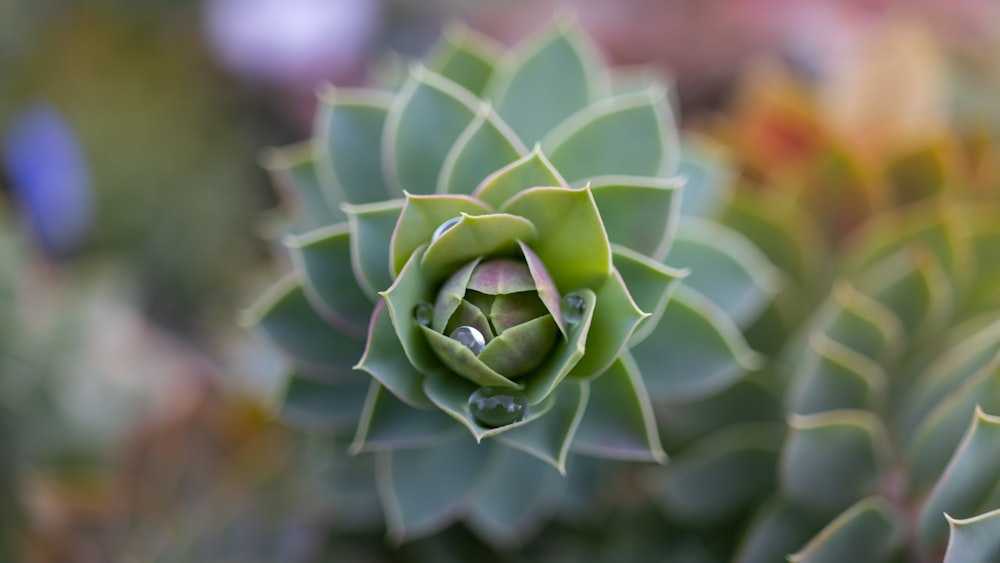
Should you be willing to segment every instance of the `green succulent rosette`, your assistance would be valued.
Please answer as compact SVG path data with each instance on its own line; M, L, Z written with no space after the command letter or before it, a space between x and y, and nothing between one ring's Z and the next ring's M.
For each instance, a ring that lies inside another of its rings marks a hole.
M952 190L877 215L857 228L840 246L825 240L797 202L772 193L748 192L734 194L722 208L723 221L757 243L784 274L787 289L745 330L759 349L774 350L772 361L761 372L692 409L672 413L696 437L672 451L673 432L660 433L673 459L652 484L659 506L671 522L699 528L707 538L732 538L732 522L741 521L740 541L720 557L741 563L868 561L872 562L943 561L947 563L995 561L1000 551L1000 498L996 495L1000 481L1000 401L1000 292L998 204L990 198L975 202ZM823 261L837 266L827 282Z
M404 80L383 90L329 89L321 93L315 137L310 143L273 152L267 165L299 204L291 234L283 241L294 270L260 299L247 316L289 355L293 369L281 400L284 417L307 428L350 438L350 450L361 459L374 452L377 485L390 536L398 540L428 535L460 519L491 544L515 544L529 537L557 508L570 455L638 461L665 461L653 404L661 397L701 398L730 386L759 361L739 334L739 317L753 318L773 288L760 289L740 253L753 246L735 232L703 218L675 240L680 213L679 143L665 86L652 79L610 71L599 64L593 45L569 22L558 21L507 53L464 28L451 27L423 64L411 64ZM692 266L703 257L733 276L721 285L712 277L681 286L689 270L666 265Z

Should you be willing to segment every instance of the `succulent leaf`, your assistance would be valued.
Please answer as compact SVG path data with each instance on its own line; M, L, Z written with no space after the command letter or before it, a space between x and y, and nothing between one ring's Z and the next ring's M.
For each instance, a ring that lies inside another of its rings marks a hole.
M556 509L560 495L564 478L548 464L536 457L512 448L494 448L489 471L465 520L469 526L493 545L501 547L514 547L533 535Z
M493 173L479 184L473 194L478 199L496 208L500 207L507 201L528 188L545 186L568 187L568 184L556 170L537 146L528 154L514 161Z
M815 287L826 268L824 262L827 251L823 235L809 216L809 212L787 194L780 191L757 192L741 191L734 195L732 201L722 214L720 222L738 231L766 255L768 261L805 288Z
M599 102L576 113L541 139L541 146L554 165L569 182L574 183L598 176L611 175L652 176L670 176L677 171L678 141L664 92L652 89L645 92L628 94Z
M346 220L346 216L340 208L343 198L339 192L331 193L320 185L317 168L311 142L283 148L268 150L262 158L262 164L271 176L272 182L278 189L289 193L292 201L297 202L294 206L298 212L308 218L308 222L301 227L309 229Z
M845 509L855 501L873 493L888 467L891 451L887 433L878 418L866 411L851 411L841 410L806 416L792 415L789 421L790 431L782 450L780 468L781 490L789 500L822 514L833 515Z
M372 305L367 296L360 288L351 270L342 266L351 262L351 247L350 232L347 224L343 223L319 229L285 241L285 245L289 248L296 274L301 281L303 289L310 302L333 325L345 333L364 339L371 313Z
M589 290L581 290L575 293L584 301L580 319L566 327L566 340L557 345L548 358L526 381L525 393L530 404L538 403L550 395L563 380L571 373L588 351L589 334L594 326L593 320L598 299L597 295Z
M366 372L404 402L414 406L431 406L422 389L422 375L416 366L424 363L433 366L433 359L420 343L414 344L415 339L404 341L399 337L399 321L394 323L391 315L392 305L380 302L375 308L372 315L367 343L364 352L355 368ZM406 351L406 342L410 342L414 351ZM413 356L420 360L412 361Z
M638 309L649 315L640 321L639 326L630 338L629 345L634 346L643 340L658 324L675 289L688 274L688 270L678 270L664 265L627 248L612 244L614 264Z
M954 519L946 515L951 531L949 540L943 563L988 563L996 560L1000 553L1000 510L996 510L967 519Z
M859 289L884 305L898 316L911 337L922 337L926 332L947 322L955 305L952 285L941 265L930 251L918 246L904 249L867 270L856 282Z
M878 497L869 497L858 502L831 522L801 550L788 558L791 563L838 563L848 561L863 563L877 563L888 560L901 544L904 532L903 515L885 500Z
M626 351L605 373L590 382L590 397L572 444L572 451L607 458L629 460L665 462L666 457L659 440L653 409L637 367Z
M318 178L328 201L334 206L344 202L356 205L381 201L403 194L399 190L390 191L384 178L380 154L383 141L383 131L391 100L390 95L374 90L335 89L331 87L321 93L315 126L316 134L313 148Z
M925 489L940 476L959 444L970 419L978 407L991 412L1000 412L1000 357L997 357L945 397L924 419L917 430L905 456L910 468L910 489L916 491Z
M549 271L562 293L585 288L595 290L603 286L611 273L612 267L610 244L595 201L589 189L575 190L552 187L539 187L525 190L502 205L499 211L526 218L536 228L537 242L530 245Z
M499 114L527 144L533 144L564 119L597 99L600 94L600 77L595 74L596 49L574 25L556 25L542 31L534 37L527 40L500 63L485 91L487 98L493 101Z
M420 195L406 194L406 200L393 233L390 253L394 275L398 275L414 251L420 246L430 241L434 233L442 224L463 214L480 215L490 213L494 210L477 199L461 195Z
M424 390L432 402L451 417L469 430L477 442L496 436L521 426L529 425L548 413L556 402L551 398L530 405L525 416L520 420L496 427L486 427L479 423L473 415L469 407L470 396L480 387L465 379L449 374L430 374L424 380Z
M487 467L490 447L469 448L470 437L462 433L432 448L403 449L378 453L377 482L384 506L390 539L398 543L415 536L425 535L441 529L460 518L463 510L471 501Z
M553 404L549 412L531 424L525 424L510 429L498 437L500 441L509 446L534 456L556 468L560 473L565 474L566 461L573 438L587 405L590 394L587 382L565 382L552 394Z
M926 368L909 389L905 390L901 402L902 406L898 418L898 424L902 442L908 444L918 425L941 401L975 374L989 365L995 365L1000 354L1000 321L997 321L967 337L961 339L953 346L945 349Z
M655 400L684 398L690 400L706 397L731 385L744 371L757 369L763 360L748 347L738 329L726 315L707 299L682 283L676 290L661 321L646 339L632 349L632 353L643 374L650 394Z
M731 198L734 179L734 164L722 153L722 149L706 138L687 135L682 138L680 145L679 175L685 179L682 203L680 212L685 216L700 217L714 217Z
M399 400L377 381L372 380L368 388L363 411L358 418L357 428L351 448L352 453L375 451L386 451L405 448L431 447L455 435L456 431L460 431L449 417L436 410L415 409Z
M684 282L728 313L738 326L744 327L757 318L764 308L777 294L783 284L783 276L750 242L737 232L718 224L695 218L686 218L680 225L674 242L666 258L666 262L691 270Z
M988 415L977 407L969 427L944 472L921 509L918 523L921 542L931 546L943 541L949 528L943 514L947 513L951 518L968 518L1000 507L996 505L995 491L1000 478L1000 418Z
M748 531L742 540L733 563L769 563L786 559L787 555L798 550L817 532L820 526L815 523L816 518L808 511L789 502L781 497L773 498L763 505L749 526Z
M847 282L839 282L834 286L828 306L822 309L815 324L816 330L820 330L830 339L884 366L893 363L898 357L905 342L905 332L899 318L882 304L862 294Z
M431 48L426 64L429 69L451 80L476 95L481 95L502 53L501 47L492 40L476 32L465 25L453 23L445 27L438 43Z
M630 339L639 325L649 315L639 309L629 292L624 280L617 270L613 270L606 283L598 289L593 307L593 318L586 341L586 353L573 368L569 375L574 378L586 379L598 376L606 371L627 347Z
M618 176L603 176L590 179L590 187L611 243L626 247L636 252L660 261L666 257L676 230L680 208L679 204L682 182L678 179L672 179Z
M498 254L509 253L518 248L518 241L532 242L539 236L536 226L529 220L517 215L505 213L495 213L482 215L461 214L458 222L431 241L419 264L427 277L433 280L440 280L455 269L478 257Z
M845 409L876 409L884 403L887 384L887 377L880 365L854 350L832 340L822 333L813 333L809 339L806 355L793 375L788 391L787 402L787 412L805 415Z
M732 427L711 435L680 452L664 470L661 482L657 484L656 499L667 514L686 524L701 526L721 521L762 498L774 486L775 472L783 431L779 425L752 423Z
M297 366L310 375L323 378L337 378L351 375L352 364L364 349L364 342L337 330L317 314L309 302L299 282L293 277L287 277L268 290L246 314L248 325L255 324L287 353Z
M393 200L355 206L345 205L344 209L348 216L351 239L351 263L354 274L360 288L374 301L378 301L378 292L390 285L393 280L390 262L390 246L393 232L403 207L402 200Z
M529 151L506 124L497 118L490 106L485 105L480 108L476 117L458 138L443 162L436 189L440 193L460 193L471 194L485 177L525 155Z
M456 140L478 113L479 104L472 94L457 84L421 66L411 67L409 79L388 111L381 150L384 174L391 189L398 193L430 194L435 192L440 171L445 160Z
M360 417L370 382L367 378L362 377L346 378L342 380L320 380L293 374L288 377L281 399L280 417L289 424L310 431L330 432L349 431L356 426Z

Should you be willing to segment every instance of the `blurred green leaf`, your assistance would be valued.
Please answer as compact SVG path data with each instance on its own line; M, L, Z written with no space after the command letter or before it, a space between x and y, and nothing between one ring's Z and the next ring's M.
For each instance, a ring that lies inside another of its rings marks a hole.
M745 327L759 316L763 309L778 293L784 283L782 274L768 262L752 243L737 232L719 224L695 218L685 218L681 223L674 242L666 258L667 263L690 270L690 274L683 282L717 305L722 310L739 326Z
M687 526L705 526L725 520L768 495L774 485L778 452L784 432L780 426L773 424L749 423L734 426L711 435L680 451L666 467L658 484L655 498L671 517Z
M643 374L648 390L654 400L696 400L717 392L733 384L744 372L755 370L761 365L762 358L747 346L739 330L725 314L707 299L682 283L675 292L661 321L648 337L632 349L632 353Z
M591 179L590 186L610 241L662 262L669 251L677 227L681 182L677 179L671 179L619 176L604 176Z
M443 162L436 189L437 193L460 193L471 194L488 176L525 155L529 151L507 125L500 120L487 105L479 109L475 118L457 139Z
M831 522L800 551L789 557L790 563L841 563L849 561L859 563L880 563L889 559L900 546L904 538L904 516L885 500L878 497L871 497L859 501Z
M943 563L990 563L997 560L1000 555L1000 509L967 519L954 519L946 515L951 531L949 540Z
M402 200L389 201L358 205L345 205L344 209L348 216L350 230L351 252L351 265L359 287L374 301L378 299L378 293L392 285L393 277L390 268L390 252L392 235L404 204Z
M554 404L547 413L529 425L523 425L510 429L498 437L500 441L509 446L534 456L548 463L564 474L569 449L587 405L590 394L588 383L566 381L552 395Z
M805 415L844 409L879 409L884 404L888 377L880 366L865 356L829 338L821 333L812 333L808 341L808 346L792 377L786 399L788 412Z
M628 94L592 105L575 114L546 135L541 142L542 148L562 175L571 183L577 183L593 177L609 175L652 176L668 176L676 173L678 154L678 143L672 117L663 92L651 90L634 94Z
M648 315L640 321L639 326L631 336L628 346L635 346L653 331L661 318L674 291L688 274L688 270L678 270L664 265L627 248L612 244L613 260L615 267L639 310Z
M588 454L603 458L646 461L666 462L666 457L659 440L654 412L637 366L626 352L604 373L590 382L590 397L571 447L574 452Z
M384 171L390 190L401 195L404 191L419 194L434 194L442 166L455 141L477 114L480 104L470 93L453 82L423 67L417 66L410 69L410 77L390 108L386 122L381 152Z
M551 129L578 110L597 99L600 94L599 76L595 75L596 50L588 38L575 26L566 21L546 28L536 36L525 41L498 66L485 91L485 97L493 102L498 112L526 144L531 145L538 141Z
M998 500L992 497L1000 481L1000 418L988 415L977 407L969 427L945 470L920 510L919 521L920 540L924 545L933 546L944 540L948 529L944 513L953 518L968 518L1000 507L989 504Z
M404 449L379 453L377 473L379 493L382 499L388 527L389 538L398 543L410 538L429 534L440 530L460 518L463 510L473 500L476 487L488 465L490 447L478 445L463 433L432 448Z
M763 504L749 525L734 559L733 563L771 563L786 560L787 555L800 549L820 528L814 515L780 497L776 497Z
M364 349L364 342L337 330L318 315L309 302L300 284L292 277L287 277L270 288L245 314L247 324L255 324L287 353L299 368L312 375L324 378L350 376L354 365Z
M404 402L416 406L431 406L422 389L423 376L412 363L398 334L390 315L391 305L381 302L376 305L370 324L368 339L363 355L357 363L356 369L366 372ZM421 341L416 348L424 362L429 362L429 351L423 349L426 345Z
M511 448L494 448L488 474L465 520L468 525L493 546L502 547L516 547L539 530L557 506L564 478L548 464L535 457Z
M388 189L383 174L381 156L384 126L392 99L389 94L377 90L351 89L336 89L329 87L319 95L319 105L316 114L314 145L313 149L320 186L329 202L334 206L344 202L356 205L376 202L403 195L401 191Z
M343 196L323 189L319 183L317 168L311 143L268 150L262 158L262 165L270 173L274 186L287 193L293 207L299 216L308 218L308 222L301 227L308 229L345 221L346 216L339 206L343 201Z
M350 232L347 224L339 224L309 232L297 237L286 239L285 244L289 249L297 276L310 303L337 328L358 338L364 338L372 309L372 303L359 286L351 269L343 267L351 262L351 249Z
M445 27L438 42L432 47L426 58L428 68L453 81L476 95L481 95L494 69L502 54L502 47L490 39L459 23L454 23Z
M792 415L789 421L790 431L782 450L780 468L781 490L788 499L822 514L833 515L845 509L855 501L873 493L887 470L892 452L887 432L878 418L870 412L841 410L806 416Z
M366 397L363 403L363 411L354 419L358 421L357 430L350 449L353 453L412 448L433 447L461 430L452 419L439 411L419 409L402 402L377 381L370 379L370 385L366 385Z

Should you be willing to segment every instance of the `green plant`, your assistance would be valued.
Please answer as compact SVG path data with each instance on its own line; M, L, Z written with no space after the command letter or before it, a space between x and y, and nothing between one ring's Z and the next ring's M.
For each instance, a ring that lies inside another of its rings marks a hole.
M452 27L422 65L413 65L399 89L373 90L328 89L323 93L313 141L273 153L267 161L280 184L288 187L299 207L284 243L294 270L260 299L247 316L288 354L293 368L280 403L286 420L349 441L358 466L367 467L374 452L378 490L391 538L399 541L431 534L460 519L492 545L518 544L534 534L571 492L559 473L586 467L588 457L661 462L665 459L654 414L654 402L704 399L728 387L761 362L739 334L776 293L780 276L745 237L707 218L691 219L675 239L680 206L679 165L695 183L707 183L713 171L690 159L681 164L679 143L664 86L640 74L610 71L598 63L594 48L574 26L562 19L505 55L495 44L462 28Z
M997 256L1000 239L995 202L966 202L959 192L951 191L875 216L851 234L838 252L839 273L828 296L800 330L790 334L775 372L774 389L782 396L789 429L776 454L778 491L752 523L737 561L771 561L789 552L793 561L933 561L943 556L946 562L994 561L1000 548L989 530L996 526L999 503L994 491L1000 482L1000 467L994 442L1000 425L998 399L1000 347ZM765 219L756 196L744 197L729 212L751 238L774 234L775 223ZM808 237L787 236L788 249ZM799 246L803 254L817 250Z

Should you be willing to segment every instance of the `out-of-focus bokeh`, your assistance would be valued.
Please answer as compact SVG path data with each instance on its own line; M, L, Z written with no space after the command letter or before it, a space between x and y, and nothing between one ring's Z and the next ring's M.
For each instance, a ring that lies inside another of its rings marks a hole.
M712 138L730 151L745 189L803 189L824 182L845 186L852 200L816 201L834 241L873 210L907 201L907 194L884 187L896 174L919 175L918 189L934 190L932 176L941 170L962 169L970 190L985 189L1000 178L1000 164L992 140L1000 129L1000 7L987 0L844 1L798 0L578 0L571 2L455 0L0 0L0 436L0 561L315 561L333 544L368 561L388 554L357 545L381 545L381 536L342 537L329 531L381 520L359 476L347 478L325 444L308 441L274 421L268 405L282 360L236 325L240 309L274 272L286 266L270 244L279 231L279 198L259 163L264 149L304 139L311 126L315 90L320 84L362 85L427 50L448 20L459 19L506 44L524 36L559 10L573 11L615 65L654 64L673 83L682 125ZM434 548L418 546L398 558L422 558ZM886 175L883 163L899 163Z

